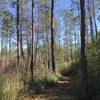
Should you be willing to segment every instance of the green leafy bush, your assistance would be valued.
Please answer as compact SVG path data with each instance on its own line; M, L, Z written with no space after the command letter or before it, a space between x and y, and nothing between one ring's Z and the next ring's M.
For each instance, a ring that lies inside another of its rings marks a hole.
M87 53L88 51L87 55L88 59L88 64L89 78L89 91L91 96L92 94L93 98L97 95L99 95L100 91L100 40L99 40L95 42L94 43L89 45L87 51L88 49Z

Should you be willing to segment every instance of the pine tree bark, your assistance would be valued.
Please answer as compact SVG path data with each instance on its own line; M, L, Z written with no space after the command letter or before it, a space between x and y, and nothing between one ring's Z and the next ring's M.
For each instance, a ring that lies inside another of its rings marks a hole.
M84 98L86 98L83 100L88 100L88 76L87 63L86 50L85 37L85 0L80 0L80 4L81 14L81 66L82 80L83 86L84 92L83 90L84 94Z
M33 13L34 9L34 0L32 0L32 30L31 43L31 61L30 65L31 73L32 81L33 79L33 65L34 67L33 62L33 51L34 45L33 47L34 41L34 30L33 26L34 28L33 23L33 15L34 11Z
M53 14L54 8L54 0L51 0L51 54L52 66L52 71L55 72L55 62L54 49L54 29L53 25L54 13Z
M19 40L20 42L19 35L19 0L17 0L17 14L16 12L17 16L17 66L19 66L19 57L20 59L19 55L20 57L19 52Z
M50 57L49 44L49 39L48 28L47 30L48 26L47 15L47 9L46 4L47 6L47 0L45 0L45 19L46 17L45 21L45 25L46 31L45 29L46 33L46 43L47 41L46 45L47 49L46 47L47 51L46 49L47 55L46 53L47 59L47 65L49 70L50 68L50 59L49 55Z

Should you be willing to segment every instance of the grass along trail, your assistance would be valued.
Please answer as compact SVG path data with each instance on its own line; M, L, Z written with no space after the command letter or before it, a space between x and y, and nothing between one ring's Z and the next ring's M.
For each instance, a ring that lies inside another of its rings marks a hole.
M55 82L55 86L51 88L47 89L44 90L39 93L35 94L31 92L29 93L30 94L24 97L20 99L23 100L76 100L76 96L77 86L77 82L73 76L62 76L60 80L56 83Z

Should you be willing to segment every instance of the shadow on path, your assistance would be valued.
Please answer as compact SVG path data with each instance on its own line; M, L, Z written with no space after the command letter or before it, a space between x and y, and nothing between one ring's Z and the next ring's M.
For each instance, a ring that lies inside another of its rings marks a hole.
M33 97L33 93L29 93L30 95L29 97L29 95L24 98L20 99L23 100L76 100L75 94L76 90L77 86L76 88L77 84L77 81L75 81L74 77L69 75L67 76L62 74L62 76L60 80L56 83L55 82L55 87L54 87L47 89L43 90L41 93L35 94Z

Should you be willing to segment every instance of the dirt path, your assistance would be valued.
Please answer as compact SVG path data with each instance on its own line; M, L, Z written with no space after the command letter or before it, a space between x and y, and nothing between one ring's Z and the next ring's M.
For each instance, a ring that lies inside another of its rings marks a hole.
M22 99L20 100L77 100L75 98L76 86L75 88L76 84L75 86L76 83L73 77L69 76L62 76L62 77L55 85L55 87L48 89L45 90L40 93L33 96L32 94L29 96Z

